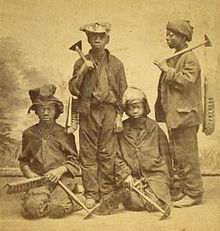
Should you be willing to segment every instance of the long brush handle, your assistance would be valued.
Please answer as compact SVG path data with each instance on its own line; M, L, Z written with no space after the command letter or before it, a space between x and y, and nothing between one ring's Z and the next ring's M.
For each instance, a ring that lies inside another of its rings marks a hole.
M75 194L71 191L70 191L59 179L58 184L71 198L85 210L87 211L88 214L90 212L86 206L81 202Z

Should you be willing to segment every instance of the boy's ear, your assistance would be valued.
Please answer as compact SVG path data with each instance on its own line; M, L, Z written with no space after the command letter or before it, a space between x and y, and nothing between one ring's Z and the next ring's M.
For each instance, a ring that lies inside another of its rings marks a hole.
M108 44L110 40L110 36L108 34L107 36L107 40L106 44Z

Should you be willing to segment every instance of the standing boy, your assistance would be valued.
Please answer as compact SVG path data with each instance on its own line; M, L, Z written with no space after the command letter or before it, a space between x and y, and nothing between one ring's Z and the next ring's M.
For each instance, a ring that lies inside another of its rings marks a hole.
M86 199L86 207L91 208L103 197L108 197L110 192L114 190L114 158L116 153L117 143L117 132L122 131L122 97L127 85L123 63L112 55L105 47L109 42L109 34L111 27L109 23L92 23L81 27L80 30L86 33L91 49L86 56L87 61L86 66L81 58L75 64L72 78L69 82L69 89L72 95L77 96L79 100L80 128L79 132L80 148L80 158L82 170L82 176Z
M157 59L154 62L162 72L159 82L158 89L158 97L155 106L156 120L159 122L166 122L169 134L170 142L172 146L175 167L181 175L183 183L183 187L182 191L174 200L178 201L174 204L178 207L189 206L200 203L203 192L203 188L198 155L198 147L197 134L199 126L202 122L202 109L201 86L201 69L195 54L191 51L187 52L165 61ZM183 20L169 21L166 28L167 29L166 38L168 46L176 52L180 51L188 47L187 42L192 40L193 29L188 21Z
M56 120L63 111L63 104L60 100L53 96L55 92L56 88L54 85L46 85L42 87L30 90L29 93L32 103L32 104L28 111L33 110L38 117L40 122L28 128L23 132L22 141L22 152L19 158L20 168L26 178L33 178L39 176L46 176L50 181L48 185L43 186L29 190L25 195L23 201L23 208L22 215L26 218L40 218L47 215L54 218L60 218L76 210L81 209L75 202L71 201L67 194L60 186L56 184L59 179L71 190L76 190L76 180L73 179L79 170L78 154L76 148L74 136L65 134L65 128L55 122ZM84 199L83 195L80 195L80 199Z

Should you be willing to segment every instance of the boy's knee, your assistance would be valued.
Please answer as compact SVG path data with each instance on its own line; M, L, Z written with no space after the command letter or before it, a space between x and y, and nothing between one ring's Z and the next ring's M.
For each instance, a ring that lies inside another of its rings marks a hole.
M52 204L48 206L48 216L51 218L62 218L66 215L67 211L64 207L59 205L54 205ZM72 206L69 209L70 212Z
M75 211L82 209L82 207L77 203L72 200L71 201L68 197L64 200L65 199L58 201L60 200L55 200L51 201L49 205L48 206L48 216L51 218L60 218L65 217L65 216L70 214ZM85 197L81 194L76 194L76 195L80 201L84 204L85 202Z
M130 196L127 200L123 202L123 205L125 209L130 210L137 211L146 209L145 208L145 204L141 198L136 194L138 193L132 192L131 192Z
M45 189L46 190L41 190L41 188L38 192L36 188L35 190L31 190L26 194L25 194L23 199L21 215L25 218L31 219L44 217L46 215L47 211L47 207L49 199L49 191Z

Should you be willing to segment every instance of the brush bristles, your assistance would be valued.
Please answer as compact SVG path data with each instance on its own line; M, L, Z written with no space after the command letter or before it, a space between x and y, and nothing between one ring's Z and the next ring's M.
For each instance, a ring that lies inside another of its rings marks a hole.
M9 183L6 186L8 187L7 192L7 194L10 194L17 193L29 190L29 189L39 187L48 183L48 182L47 178L43 177L36 177L38 178L28 179L21 181Z

